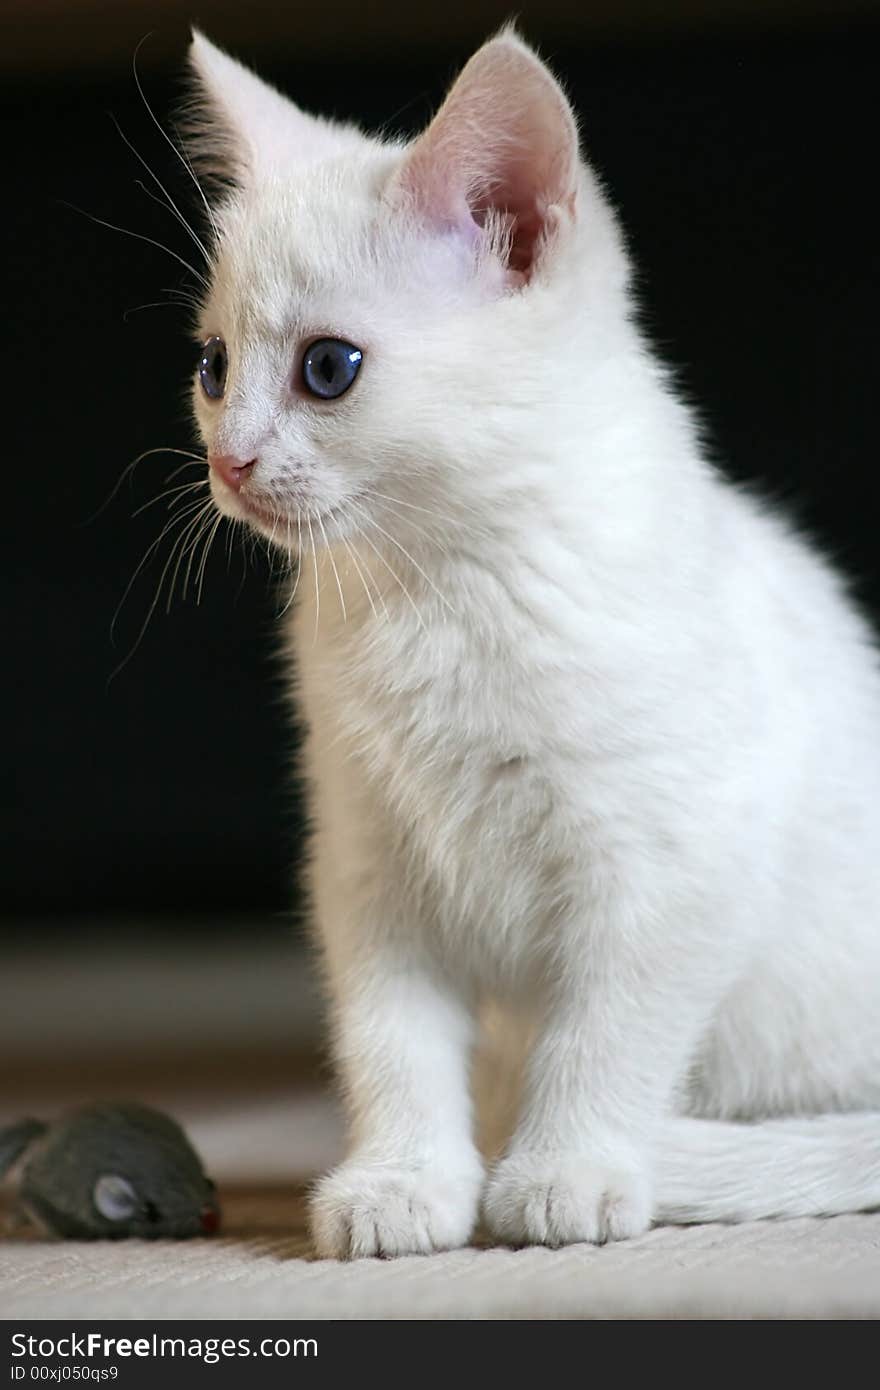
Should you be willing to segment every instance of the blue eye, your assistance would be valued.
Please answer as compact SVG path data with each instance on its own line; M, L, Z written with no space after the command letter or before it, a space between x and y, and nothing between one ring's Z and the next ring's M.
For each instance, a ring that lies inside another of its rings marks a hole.
M228 358L225 343L221 338L215 336L208 339L203 345L198 365L199 378L205 394L212 399L220 399L224 394L228 365Z
M317 340L307 347L302 361L302 381L307 390L322 399L334 399L345 393L353 383L362 363L363 355L361 350L350 343L339 339L326 338Z

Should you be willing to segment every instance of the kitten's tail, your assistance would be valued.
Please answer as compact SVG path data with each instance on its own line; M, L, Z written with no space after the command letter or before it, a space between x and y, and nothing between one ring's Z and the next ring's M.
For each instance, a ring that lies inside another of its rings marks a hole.
M880 1208L880 1111L776 1119L757 1123L730 1123L675 1117L664 1126L658 1154L657 1221L673 1224L835 1214Z

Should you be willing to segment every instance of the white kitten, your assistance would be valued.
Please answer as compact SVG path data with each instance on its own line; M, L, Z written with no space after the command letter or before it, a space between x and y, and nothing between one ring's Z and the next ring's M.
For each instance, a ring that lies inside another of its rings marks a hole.
M831 569L780 520L724 481L702 458L694 424L633 325L626 256L612 211L579 153L575 123L561 88L533 53L509 30L475 54L427 131L407 148L308 116L197 35L191 52L203 99L203 150L235 183L218 205L215 265L200 328L207 345L194 397L217 506L293 553L299 595L290 619L290 650L305 718L314 825L313 897L332 1004L336 1056L351 1119L351 1156L317 1188L312 1211L318 1249L325 1257L425 1251L467 1242L481 1206L493 1234L515 1242L560 1243L634 1236L655 1220L729 1219L840 1212L880 1203L880 1113L880 1092L880 683L870 635ZM478 1013L489 1000L504 1014L525 1069L515 1129L486 1182L474 1135L469 1077Z

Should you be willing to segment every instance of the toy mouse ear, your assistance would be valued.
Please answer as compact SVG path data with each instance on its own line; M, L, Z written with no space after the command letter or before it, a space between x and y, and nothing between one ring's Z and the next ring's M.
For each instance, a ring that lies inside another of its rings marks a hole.
M7 1172L28 1146L37 1138L46 1132L46 1125L38 1120L27 1118L9 1127L0 1130L0 1178Z
M93 1190L93 1202L97 1212L108 1220L115 1222L126 1220L133 1216L139 1205L138 1198L134 1188L125 1177L115 1174L103 1174L96 1180Z
M472 237L494 211L507 223L507 260L512 279L521 281L529 277L547 235L562 213L574 214L578 184L578 138L572 110L558 83L539 57L509 29L483 46L467 63L430 126L410 149L397 176L397 188L428 221Z

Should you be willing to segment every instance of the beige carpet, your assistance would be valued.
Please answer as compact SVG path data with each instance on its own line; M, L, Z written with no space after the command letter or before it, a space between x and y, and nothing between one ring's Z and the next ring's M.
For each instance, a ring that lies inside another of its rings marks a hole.
M1 972L4 996L0 1017L0 1125L27 1112L49 1118L78 1101L120 1095L165 1107L184 1123L220 1190L225 1219L219 1237L182 1242L76 1243L17 1234L0 1240L0 1317L9 1318L874 1318L880 1316L880 1213L781 1223L656 1229L635 1242L598 1249L579 1245L562 1251L470 1249L440 1255L346 1265L312 1260L305 1228L303 1194L307 1180L339 1158L343 1144L339 1116L313 1060L315 997L301 957L274 950L188 956L109 959L105 949L91 957L79 945L74 952L7 960Z
M310 1260L297 1190L227 1191L224 1236L175 1244L7 1241L0 1252L0 1312L4 1318L214 1318L218 1319L513 1318L645 1319L870 1318L880 1316L880 1215L721 1228L658 1229L632 1243L599 1249L579 1246L560 1251L471 1249L432 1256L344 1265Z

